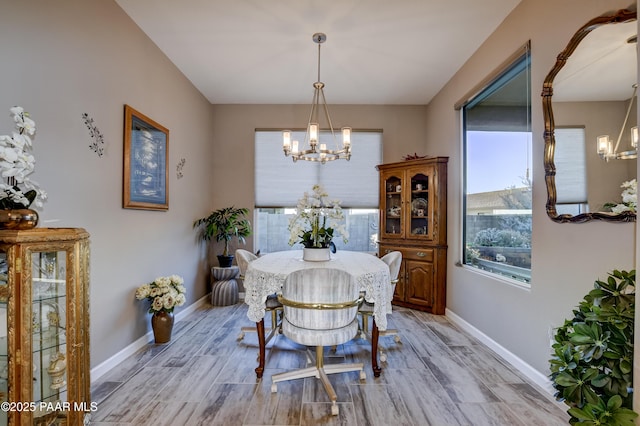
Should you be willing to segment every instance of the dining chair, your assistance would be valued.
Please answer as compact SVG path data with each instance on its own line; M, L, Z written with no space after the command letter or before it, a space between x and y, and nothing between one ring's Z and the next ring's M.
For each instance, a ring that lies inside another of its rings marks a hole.
M363 363L324 364L323 352L325 346L339 345L350 341L357 335L358 329L357 310L363 299L356 283L347 271L327 268L313 268L293 272L288 276L278 297L283 306L284 314L282 325L282 333L291 340L299 344L315 348L315 354L307 347L307 364L315 363L315 366L272 375L272 392L277 392L277 382L312 377L320 379L332 403L331 415L338 415L337 395L328 377L331 374L359 371L360 380L366 380Z
M402 253L399 251L392 251L380 258L384 262L389 266L390 276L390 284L388 288L388 299L392 301L395 289L397 283L402 260ZM362 319L362 326L360 330L360 337L371 341L371 336L369 332L369 323L368 319L373 315L374 309L374 305L365 301L360 307L358 312ZM389 336L393 335L395 343L402 343L401 338L397 329L388 329L383 331L379 331L379 336ZM382 363L388 359L382 348L381 347L379 352Z
M265 330L265 345L270 341L281 326L279 318L282 314L282 304L277 299L277 294L272 294L267 297L265 311L271 313L271 328ZM251 262L259 257L255 254L243 249L237 249L235 252L236 259L239 270L239 278L243 279L250 262ZM257 332L257 327L242 327L237 339L238 341L242 340L247 332Z

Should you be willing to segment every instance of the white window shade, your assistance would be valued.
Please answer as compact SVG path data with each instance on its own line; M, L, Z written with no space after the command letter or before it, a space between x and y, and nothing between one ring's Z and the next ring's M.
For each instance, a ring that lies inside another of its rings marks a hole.
M382 132L354 131L351 138L351 159L331 161L324 164L305 161L298 161L294 163L291 157L285 157L282 148L282 131L255 131L255 206L259 208L276 207L294 207L305 191L311 191L312 186L319 183L324 186L331 198L340 200L343 208L378 208L378 173L375 166L382 163ZM304 139L304 131L292 132L291 140L299 140L301 144ZM321 132L321 139L330 138L330 132ZM331 144L327 143L327 147L331 149Z
M587 203L586 155L585 138L585 133L584 128L556 128L554 133L556 141L555 146L554 161L557 172L555 178L557 195L556 204L574 204Z

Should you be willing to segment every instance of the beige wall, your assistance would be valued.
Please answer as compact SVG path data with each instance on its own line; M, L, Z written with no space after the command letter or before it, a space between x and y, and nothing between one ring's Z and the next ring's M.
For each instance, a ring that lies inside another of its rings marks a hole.
M459 71L429 105L427 115L427 150L450 156L448 237L449 245L447 308L541 373L548 374L550 328L559 326L591 288L595 279L602 278L612 269L632 269L635 264L635 224L593 222L582 224L558 224L551 221L545 212L546 194L543 161L543 122L541 98L543 80L574 32L588 20L607 11L628 7L629 1L595 0L524 0ZM461 154L459 114L452 106L528 40L532 42L533 192L532 284L530 289L519 287L456 265L462 258L461 243Z
M91 365L96 366L149 331L149 318L141 302L134 300L134 288L161 275L178 274L184 276L189 305L206 293L206 270L202 249L194 237L193 220L205 214L212 207L211 166L211 106L113 1L36 0L23 2L3 2L0 15L0 50L3 60L0 82L0 134L7 134L13 128L8 108L17 104L29 111L37 126L34 148L36 171L33 176L48 193L49 199L41 213L41 226L60 227L83 227L91 234L90 295L91 331ZM165 212L122 209L123 119L124 104L129 104L170 130L169 157L169 210ZM104 136L107 151L101 159L88 148L92 140L82 118L82 113L88 113ZM176 164L185 157L184 178L176 179Z
M215 153L212 161L214 194L213 205L235 205L253 209L255 197L254 190L254 132L256 128L301 128L306 126L310 105L213 105L213 134L212 139L215 146ZM424 120L426 106L392 106L330 105L329 110L334 127L350 126L355 129L383 129L383 162L400 161L406 154L437 155L437 150L429 151L425 149L425 127ZM253 242L248 240L247 249L253 249ZM233 186L233 191L224 189Z

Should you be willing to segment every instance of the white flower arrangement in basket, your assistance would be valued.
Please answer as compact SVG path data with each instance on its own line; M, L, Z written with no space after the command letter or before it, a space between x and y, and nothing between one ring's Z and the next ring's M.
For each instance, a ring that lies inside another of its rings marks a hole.
M153 282L140 286L136 291L135 295L136 299L141 300L148 299L151 303L148 313L154 313L164 312L172 313L175 307L181 306L185 303L186 299L185 295L186 291L183 282L183 278L177 275L172 275L167 277L158 277Z
M317 184L312 187L312 193L305 192L302 198L298 200L295 216L289 219L288 229L290 232L289 245L300 243L306 248L329 248L335 234L342 236L344 243L347 243L349 235L344 224L344 216L339 200L330 199L325 189L320 185Z
M35 122L29 116L22 107L15 106L10 108L16 128L11 135L0 135L0 174L3 179L0 183L0 209L22 209L27 208L35 201L35 207L42 207L47 196L44 190L40 189L38 184L28 177L35 170L35 158L29 152L32 147L32 137L36 130Z

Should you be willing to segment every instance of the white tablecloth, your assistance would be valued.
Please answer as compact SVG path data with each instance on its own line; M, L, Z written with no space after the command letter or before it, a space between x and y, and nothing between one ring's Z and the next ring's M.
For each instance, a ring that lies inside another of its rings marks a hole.
M389 267L378 258L368 253L339 250L336 254L331 254L331 260L322 262L312 262L302 261L302 250L292 250L267 254L249 263L244 279L245 295L245 302L249 307L247 316L254 322L259 322L264 318L265 310L265 303L267 296L280 290L287 277L291 272L302 269L319 268L333 268L348 271L359 286L360 290L366 292L365 297L366 302L374 303L374 317L379 330L386 330L387 324L386 314L392 311L388 288L390 282Z

